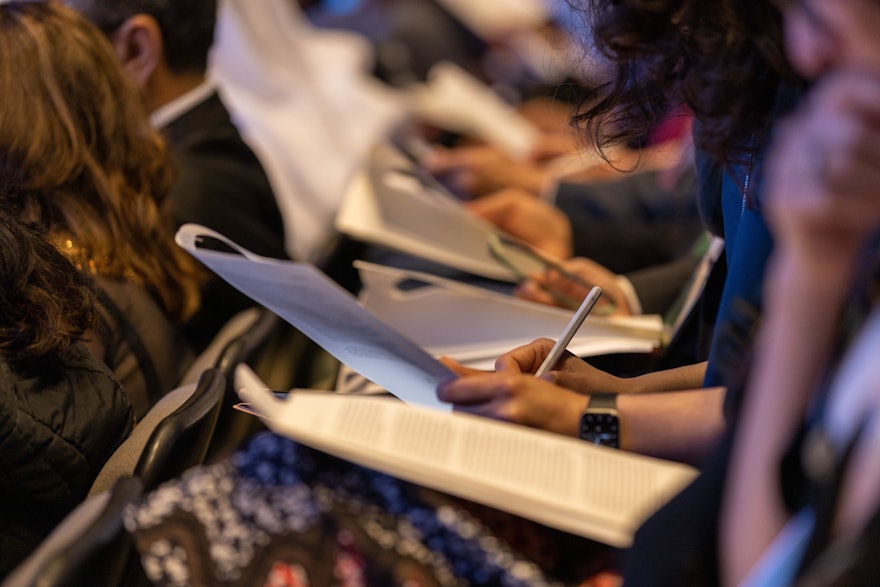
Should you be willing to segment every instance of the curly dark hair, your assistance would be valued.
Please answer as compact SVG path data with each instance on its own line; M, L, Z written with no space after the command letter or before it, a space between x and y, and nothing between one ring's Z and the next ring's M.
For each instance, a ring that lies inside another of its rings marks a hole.
M23 223L6 209L0 209L0 308L0 352L14 365L32 365L56 354L71 345L96 324L97 316L94 290L90 278L76 269L66 257L37 228Z
M635 142L674 106L685 104L692 110L700 126L696 145L719 162L730 163L741 159L753 138L761 140L776 96L781 83L796 85L803 83L793 72L785 57L781 14L770 0L568 0L573 9L582 13L599 55L609 61L609 77L589 93L573 122L584 127L590 140L600 149L621 141Z

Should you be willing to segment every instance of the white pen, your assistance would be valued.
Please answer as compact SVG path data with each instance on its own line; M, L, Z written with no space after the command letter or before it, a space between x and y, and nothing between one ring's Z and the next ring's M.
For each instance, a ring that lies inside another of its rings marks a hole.
M541 365L535 373L535 377L539 377L552 369L559 360L573 337L602 294L602 289L594 286L585 298Z

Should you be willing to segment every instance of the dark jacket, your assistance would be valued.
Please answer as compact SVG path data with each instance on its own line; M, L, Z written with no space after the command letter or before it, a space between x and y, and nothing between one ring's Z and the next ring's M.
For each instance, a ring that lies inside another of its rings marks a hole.
M558 189L555 204L568 218L572 226L574 255L590 258L617 273L626 273L676 260L686 255L703 230L697 210L695 170L689 167L681 175L671 189L661 188L659 171L647 171L629 174L615 181L587 183L561 183Z
M162 132L170 146L172 159L177 169L177 176L170 197L175 224L197 223L218 231L240 245L260 255L277 258L286 258L283 222L274 193L261 163L242 139L218 95L215 93L172 121ZM202 308L185 326L185 336L197 353L208 344L218 330L236 313L255 304L251 300L218 278L213 278L203 290Z
M194 359L194 354L184 339L177 324L172 323L149 293L142 287L130 282L96 277L101 313L101 326L94 340L94 346L89 343L90 350L110 367L124 388L136 420L140 420L159 399L178 385L184 373Z
M104 364L99 361L81 344L77 343L62 353L55 363L43 366L34 374L25 374L14 371L4 359L0 359L0 577L7 575L13 567L26 557L66 514L85 498L93 480L107 459L132 430L131 410L121 386Z

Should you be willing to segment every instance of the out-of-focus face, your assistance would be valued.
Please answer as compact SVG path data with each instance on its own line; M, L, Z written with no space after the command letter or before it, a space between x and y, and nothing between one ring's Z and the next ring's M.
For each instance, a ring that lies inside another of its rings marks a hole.
M792 64L805 78L815 79L830 70L845 67L880 71L880 0L776 0L781 5L785 23L787 53Z

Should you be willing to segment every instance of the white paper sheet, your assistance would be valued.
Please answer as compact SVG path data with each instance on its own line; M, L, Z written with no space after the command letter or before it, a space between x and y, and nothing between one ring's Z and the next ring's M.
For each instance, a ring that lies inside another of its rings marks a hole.
M241 292L273 311L293 325L340 361L408 403L447 410L450 406L436 399L436 388L441 381L453 377L453 373L413 342L360 306L355 298L310 264L264 258L247 251L220 234L199 225L188 224L181 227L176 236L177 243ZM213 237L240 251L241 255L214 251L197 247L201 236Z
M556 339L571 318L572 311L537 304L460 282L416 271L405 270L357 261L363 287L360 297L362 305L374 314L436 356L447 355L475 368L493 369L495 357L540 337ZM588 317L569 346L570 351L579 356L592 356L615 353L649 353L660 345L664 332L662 318L656 315L631 317ZM407 290L398 287L409 279L431 285Z
M492 88L457 65L450 62L439 62L429 70L427 83L409 87L405 94L407 107L420 118L446 130L459 132L478 138L499 149L515 160L525 159L531 152L542 135L537 127L501 98Z
M463 205L399 152L390 146L380 145L373 151L368 164L352 181L336 220L336 227L341 232L363 241L383 246L470 273L498 280L516 282L518 277L492 255L489 244L492 236L500 234L497 229L468 211ZM540 270L544 267L533 257L510 249L507 257L526 274Z

